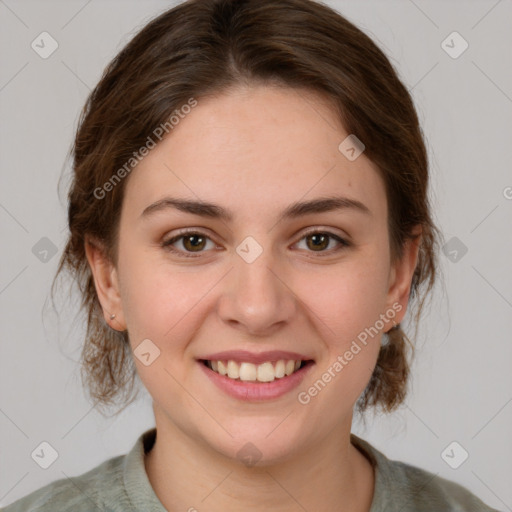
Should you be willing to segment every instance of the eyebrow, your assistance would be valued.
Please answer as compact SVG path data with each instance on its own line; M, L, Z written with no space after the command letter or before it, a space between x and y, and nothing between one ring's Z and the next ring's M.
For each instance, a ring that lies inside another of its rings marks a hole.
M358 200L339 196L326 196L303 202L297 202L290 205L280 214L278 221L289 220L312 214L316 214L334 211L345 210L349 210L356 211L371 216L373 215L368 207ZM195 215L227 221L232 221L234 217L232 212L217 204L201 201L170 197L165 197L146 207L142 213L140 218L147 218L157 212L169 209L176 209L183 212Z

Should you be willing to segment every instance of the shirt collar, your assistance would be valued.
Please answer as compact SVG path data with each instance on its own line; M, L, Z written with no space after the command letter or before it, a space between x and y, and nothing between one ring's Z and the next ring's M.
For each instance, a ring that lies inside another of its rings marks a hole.
M156 428L154 427L141 434L133 447L126 456L123 467L123 478L126 492L133 506L133 509L137 511L142 510L153 512L166 512L166 510L156 495L151 485L145 468L144 455L150 451L154 444L156 437Z
M395 467L386 456L366 441L351 433L351 442L370 462L374 470L374 494L369 512L378 512L393 504L389 502L389 498L399 491L396 487L399 476Z

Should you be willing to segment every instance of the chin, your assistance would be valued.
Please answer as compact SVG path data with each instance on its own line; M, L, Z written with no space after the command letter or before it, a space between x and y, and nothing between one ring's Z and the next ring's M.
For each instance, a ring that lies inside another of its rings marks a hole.
M240 462L241 466L253 468L269 467L284 462L292 457L304 443L296 436L291 434L289 426L276 428L279 422L267 420L262 425L253 418L245 418L237 423L238 434L227 425L225 427L234 437L223 431L222 438L204 438L205 442L214 450L226 458Z

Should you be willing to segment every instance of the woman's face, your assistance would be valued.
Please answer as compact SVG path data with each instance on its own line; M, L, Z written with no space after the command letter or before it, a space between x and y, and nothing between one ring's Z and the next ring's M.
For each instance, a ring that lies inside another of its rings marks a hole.
M366 386L375 366L382 334L404 317L417 250L410 248L400 266L391 267L387 221L387 203L383 181L364 153L354 160L351 150L338 148L347 136L329 106L310 93L262 86L237 90L216 98L198 99L198 104L133 170L126 187L120 223L118 267L112 270L112 283L99 295L104 308L117 314L114 327L127 327L140 377L153 399L158 429L178 429L196 442L232 458L250 441L257 449L262 462L280 460L324 441L328 434L350 430L353 405ZM343 198L362 203L363 207L316 208L296 205L328 198ZM210 203L218 207L179 209L161 201L171 197L175 200ZM299 359L310 363L290 376L283 376L283 362ZM227 363L230 377L216 373L223 368L217 361L231 359L240 364ZM203 361L212 359L217 372L205 366ZM235 380L237 368L244 379ZM255 376L271 382L252 381ZM183 236L184 228L195 233Z

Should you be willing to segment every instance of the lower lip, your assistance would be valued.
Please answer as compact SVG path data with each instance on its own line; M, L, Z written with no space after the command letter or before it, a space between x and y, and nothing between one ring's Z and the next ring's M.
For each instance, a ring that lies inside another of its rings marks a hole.
M245 381L237 380L221 375L207 367L203 362L199 361L198 363L209 379L220 389L229 395L237 399L245 401L264 401L278 398L298 387L314 363L310 362L290 375L270 382Z

